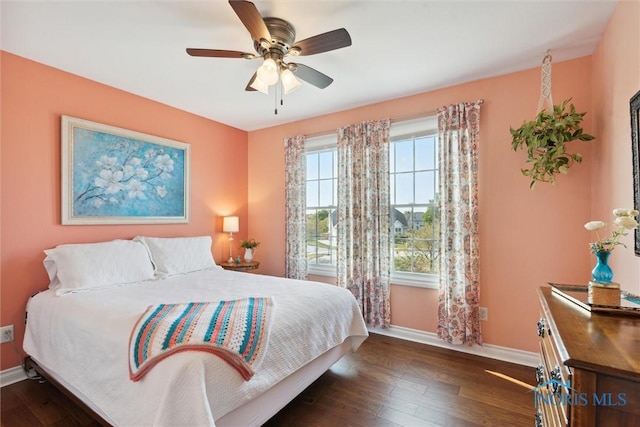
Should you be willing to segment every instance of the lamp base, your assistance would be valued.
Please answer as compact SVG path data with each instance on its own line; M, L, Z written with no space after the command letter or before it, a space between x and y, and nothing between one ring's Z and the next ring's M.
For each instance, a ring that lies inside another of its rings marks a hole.
M227 261L229 263L233 263L234 261L234 259L231 255Z

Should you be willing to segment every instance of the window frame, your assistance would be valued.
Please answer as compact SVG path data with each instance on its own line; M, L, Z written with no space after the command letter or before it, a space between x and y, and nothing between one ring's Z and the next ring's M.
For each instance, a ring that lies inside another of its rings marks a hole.
M401 140L412 138L436 135L437 139L437 116L431 116L429 117L412 120L393 123L390 128L390 143ZM439 274L433 274L393 271L392 269L390 280L391 284L398 285L431 289L437 289L439 286ZM330 134L307 139L305 143L305 153L329 150L337 150L337 133ZM307 263L307 274L312 275L331 277L336 277L336 264L317 264ZM391 251L394 242L393 237L393 230L390 231L391 238L389 242Z
M392 124L390 130L390 144L400 141L403 141L425 137L435 136L437 145L437 116L398 123L397 127ZM408 272L391 270L391 283L399 285L435 289L439 288L439 274L435 274ZM423 206L423 204L401 204L397 205L391 204L391 210L396 209L400 206L404 208L408 207L413 208L417 206ZM393 264L393 249L395 232L391 230L390 249L392 252L391 261ZM439 177L438 160L436 156L434 165Z
M310 153L316 153L326 151L337 151L337 133L331 133L331 134L319 136L314 138L310 138L305 141L305 167L306 165L306 155ZM337 264L327 264L311 263L307 261L307 274L332 277L336 277L336 268ZM305 172L305 187L307 182L306 175L306 169ZM305 213L307 209L305 205ZM337 181L337 176L335 178Z

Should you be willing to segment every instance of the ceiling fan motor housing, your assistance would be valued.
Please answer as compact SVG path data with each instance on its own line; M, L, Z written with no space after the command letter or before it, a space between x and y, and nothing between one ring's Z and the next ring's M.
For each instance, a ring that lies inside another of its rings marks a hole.
M281 57L287 54L290 48L293 44L295 40L295 29L292 24L285 20L279 18L269 17L265 17L264 21L270 33L272 40L266 42L258 40L254 41L254 47L260 56L263 56L268 53L278 53Z

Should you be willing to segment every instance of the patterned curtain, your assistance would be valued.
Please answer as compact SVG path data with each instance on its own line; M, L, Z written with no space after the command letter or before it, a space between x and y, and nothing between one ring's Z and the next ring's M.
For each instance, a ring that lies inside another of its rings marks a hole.
M440 278L438 320L438 336L448 342L454 344L482 345L479 315L479 253L478 230L478 190L477 186L480 107L481 101L474 103L452 105L438 109L439 157L440 178L439 183L441 221L441 237Z
M306 170L305 137L301 135L293 137L285 138L285 216L285 277L299 279L307 279L306 242Z
M390 212L389 167L389 120L365 122L339 129L338 142L338 167L337 274L338 285L349 289L358 301L366 323L372 326L390 327L389 285L390 273Z

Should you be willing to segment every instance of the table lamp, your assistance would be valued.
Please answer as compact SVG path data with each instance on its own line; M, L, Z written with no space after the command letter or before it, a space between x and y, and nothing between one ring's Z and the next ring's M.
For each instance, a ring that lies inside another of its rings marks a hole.
M233 233L239 231L239 218L236 216L228 216L223 218L223 232L229 232L229 257L228 262L231 263L234 261L232 254Z

